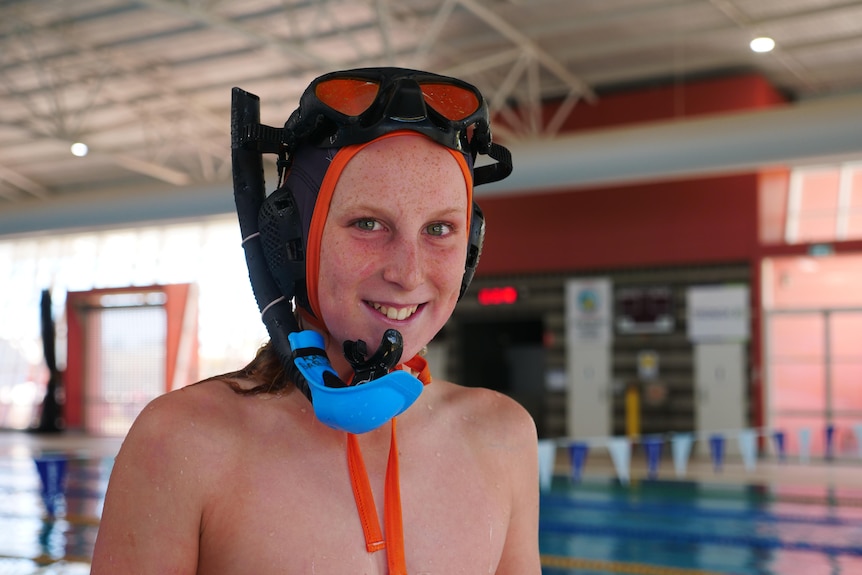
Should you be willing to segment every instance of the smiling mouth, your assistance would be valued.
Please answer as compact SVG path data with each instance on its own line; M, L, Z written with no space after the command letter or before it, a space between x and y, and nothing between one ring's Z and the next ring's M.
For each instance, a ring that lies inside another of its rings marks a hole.
M399 321L407 319L415 313L419 307L418 305L412 305L404 307L392 307L373 302L368 302L371 307L391 320L399 320Z

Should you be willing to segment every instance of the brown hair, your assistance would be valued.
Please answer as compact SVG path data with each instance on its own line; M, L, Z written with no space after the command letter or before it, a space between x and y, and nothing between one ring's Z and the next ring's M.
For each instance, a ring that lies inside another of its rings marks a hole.
M290 387L292 383L286 375L281 361L270 340L259 348L255 356L246 366L239 370L205 379L204 381L219 380L226 382L236 393L243 395L254 395L268 393L278 393ZM248 388L241 386L237 380L245 380L256 382L255 386Z

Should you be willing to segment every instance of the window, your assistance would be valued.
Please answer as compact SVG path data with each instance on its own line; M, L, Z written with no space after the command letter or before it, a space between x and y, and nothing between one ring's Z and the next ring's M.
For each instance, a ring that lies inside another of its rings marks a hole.
M787 243L805 243L828 242L862 238L862 164L856 163L795 169L791 174L789 187L785 239Z

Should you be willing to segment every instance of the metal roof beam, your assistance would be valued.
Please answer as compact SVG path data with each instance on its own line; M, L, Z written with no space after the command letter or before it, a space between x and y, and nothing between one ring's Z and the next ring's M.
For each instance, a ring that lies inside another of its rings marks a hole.
M578 92L589 101L594 101L597 97L590 86L571 72L558 60L552 56L522 32L486 7L473 0L458 0L459 4L504 36L529 53L548 70L569 86L570 89Z
M43 199L47 198L49 194L49 190L40 184L21 174L9 168L0 165L0 179L20 190L39 198Z

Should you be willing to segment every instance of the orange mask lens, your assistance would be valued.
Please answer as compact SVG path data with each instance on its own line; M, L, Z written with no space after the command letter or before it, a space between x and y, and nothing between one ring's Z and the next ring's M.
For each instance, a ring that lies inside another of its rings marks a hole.
M315 94L320 101L336 111L349 116L358 116L369 108L378 94L379 83L366 80L343 78L335 78L319 83L315 88Z
M436 83L422 83L421 88L426 101L436 112L453 121L459 121L474 113L479 107L479 100L473 92L464 88L450 84Z

